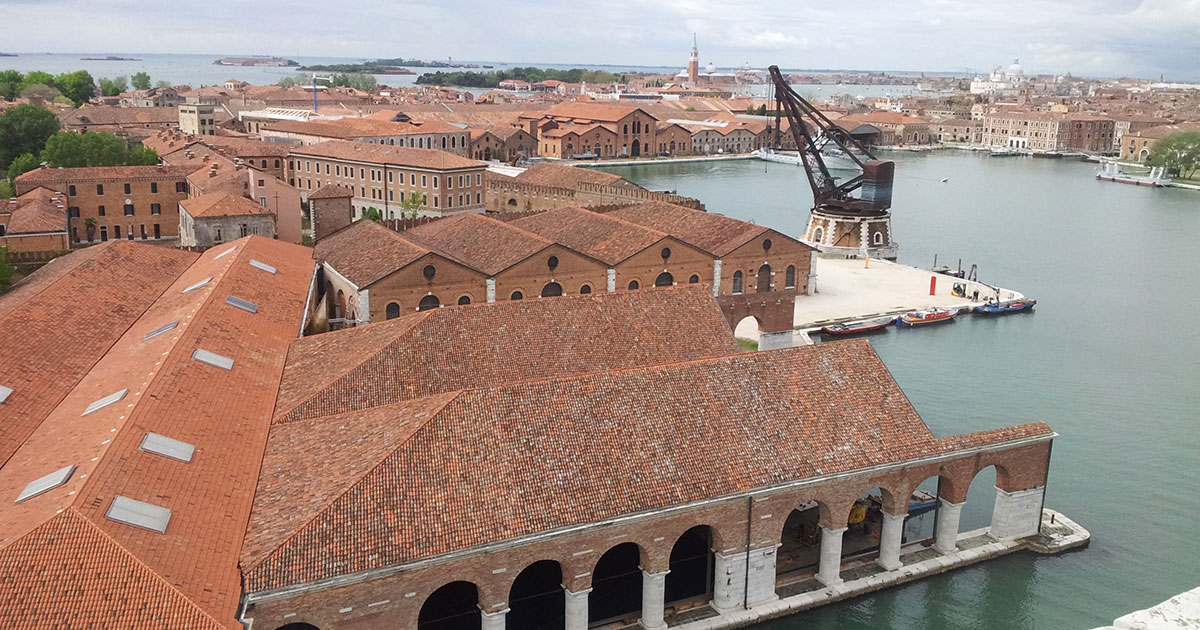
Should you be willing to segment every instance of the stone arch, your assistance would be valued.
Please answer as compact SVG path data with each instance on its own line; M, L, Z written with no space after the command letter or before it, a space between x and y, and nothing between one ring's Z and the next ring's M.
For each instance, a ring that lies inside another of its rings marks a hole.
M964 532L987 526L991 523L995 501L995 488L1003 483L1000 477L1008 475L1002 464L988 463L979 468L972 477L967 489L962 514L960 518L959 531Z
M883 234L881 230L876 230L873 234L872 239L872 244L878 246L883 244Z
M790 265L786 268L785 275L785 288L790 289L794 289L796 285L796 268L794 265Z
M674 285L674 279L671 273L664 271L657 276L655 282L655 287L669 287Z
M467 295L463 295L458 298L457 303L459 305L467 305L471 304L471 298Z
M580 287L579 294L584 295L589 294L593 291L589 284L584 284Z
M563 295L563 288L558 282L550 282L545 285L541 291L540 296L543 297L554 297Z
M534 628L550 630L563 629L565 622L565 603L563 591L564 571L559 562L552 560L540 560L527 565L516 577L510 586L507 601L509 608L506 618L507 626L513 628Z
M763 327L761 319L755 315L747 315L736 322L732 328L734 333L735 338L748 340L757 343L761 341Z
M513 301L520 300L524 298L524 292L521 290L514 290L510 295L509 299Z
M817 226L819 227L814 228L812 235L812 241L818 243L822 243L824 239L825 232L824 227Z
M336 294L336 300L334 305L335 311L335 317L341 318L345 317L346 309L346 300L344 290L339 289Z
M417 630L479 630L481 626L481 611L479 605L479 590L475 583L464 581L456 581L445 584L431 593L423 602L418 615Z
M636 290L640 288L640 282L636 279L629 281L627 288L629 290Z
M692 274L689 278L688 283L691 284L696 284L700 282L700 278L699 274Z
M819 561L819 550L821 535L821 521L822 503L807 497L803 501L798 497L778 524L780 546L777 552L777 575L795 571L806 571L815 568Z
M432 310L440 307L441 303L439 299L436 295L426 295L419 301L417 310L420 311Z
M665 580L665 602L668 606L677 602L688 602L699 599L705 601L711 599L714 585L713 580L715 568L714 548L717 535L715 528L705 524L700 524L689 528L677 537L671 549L669 557L669 571Z
M311 624L300 622L296 622L294 623L289 623L279 627L275 630L321 630L316 626Z
M593 624L607 620L634 618L640 615L642 604L642 572L643 560L646 556L645 550L635 542L622 542L608 549L597 561L592 570L592 590L589 594L589 623Z

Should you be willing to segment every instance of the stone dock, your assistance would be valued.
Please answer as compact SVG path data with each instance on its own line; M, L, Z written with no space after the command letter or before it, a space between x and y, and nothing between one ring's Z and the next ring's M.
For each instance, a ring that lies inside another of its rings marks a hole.
M1093 630L1200 630L1200 587L1171 598L1153 607L1128 614L1115 620L1113 625Z
M1039 534L1019 539L997 540L989 535L990 527L959 533L954 551L942 552L924 543L909 544L901 549L900 558L901 566L892 570L885 569L869 557L843 564L841 569L842 583L831 587L819 582L814 574L783 575L776 586L778 599L743 609L720 614L709 606L687 610L666 619L668 627L686 630L714 630L743 627L918 580L1017 552L1028 551L1040 554L1055 554L1086 546L1090 540L1090 532L1060 513L1050 509L1044 509Z

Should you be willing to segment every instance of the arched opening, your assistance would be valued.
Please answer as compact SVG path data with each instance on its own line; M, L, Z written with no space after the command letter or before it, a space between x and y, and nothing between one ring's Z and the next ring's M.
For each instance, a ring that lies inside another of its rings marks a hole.
M457 301L457 305L467 305L471 304L471 298L465 295L460 297Z
M593 291L589 284L583 284L578 292L582 295L589 294Z
M563 290L561 285L555 282L550 282L544 286L541 292L541 297L554 297L563 295Z
M320 630L318 627L307 623L290 623L275 629L277 630Z
M757 273L756 284L756 292L768 292L771 288L771 267L767 264L763 264L759 269Z
M513 199L509 199L506 204L511 207L517 207L518 204L516 199L514 197Z
M640 288L640 284L637 280L633 280L628 283L628 289L631 290L635 290Z
M520 291L514 291L510 296L510 300L519 300L523 299L523 293Z
M386 307L386 319L393 319L399 317L400 311L400 304L393 302L389 302Z
M663 272L656 277L655 284L656 287L669 287L674 285L673 275L667 272Z
M883 235L882 231L875 231L872 237L872 241L874 245L878 246L883 244Z
M688 283L690 284L694 284L699 283L700 279L698 274L694 274L689 277L689 279Z
M631 148L631 154L634 158L640 156L641 152L641 146L639 140L635 139L632 143Z
M820 243L824 242L824 228L818 227L813 230L812 237L813 242Z
M489 162L492 158L492 154L491 149L492 148L488 147L484 149L484 160Z
M631 621L639 617L642 605L642 572L640 566L640 548L634 543L626 542L609 549L598 561L593 571L592 590L589 594L589 624L627 618Z
M784 523L780 546L777 552L777 560L776 571L778 577L790 573L807 573L815 571L819 562L821 533L819 507L817 501L810 501L802 504L790 512Z
M743 275L741 271L734 271L732 283L733 281L732 294L741 294L743 291Z
M336 318L343 318L346 311L346 303L344 291L340 289L337 291L334 312Z
M990 526L996 497L996 487L998 472L996 466L989 465L976 473L967 491L966 502L962 509L959 525L959 533L966 532Z
M711 599L713 583L714 559L712 548L713 533L711 527L703 524L687 530L676 540L670 555L670 571L665 578L665 602L677 610L689 608L694 604L703 604Z
M478 590L475 584L463 581L457 581L444 585L429 595L421 607L418 618L418 630L458 630L462 629L477 630L481 627L481 616L478 604Z
M565 602L562 584L563 578L560 563L550 560L544 560L533 563L522 571L515 579L509 593L508 603L510 610L505 618L507 627L517 629L523 628L552 630L565 628Z
M761 323L755 316L747 316L738 321L734 328L734 336L739 346L744 350L757 350L760 342L762 333L761 328Z
M796 269L794 265L790 265L786 268L785 275L785 288L790 289L794 289L796 285Z
M421 299L418 305L418 311L424 311L434 309L440 307L441 305L439 298L433 295L427 295Z

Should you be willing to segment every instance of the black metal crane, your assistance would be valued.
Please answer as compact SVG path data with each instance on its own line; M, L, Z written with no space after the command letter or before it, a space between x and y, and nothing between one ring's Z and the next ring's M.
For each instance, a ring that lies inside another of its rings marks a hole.
M777 66L771 65L769 70L775 89L775 149L780 147L779 139L781 116L786 118L814 194L814 210L845 216L871 216L885 213L891 204L894 162L877 160L867 147L834 123L790 87ZM859 175L839 183L831 173L820 152L830 141L836 144L846 156L854 161L862 171ZM859 197L850 194L860 189Z

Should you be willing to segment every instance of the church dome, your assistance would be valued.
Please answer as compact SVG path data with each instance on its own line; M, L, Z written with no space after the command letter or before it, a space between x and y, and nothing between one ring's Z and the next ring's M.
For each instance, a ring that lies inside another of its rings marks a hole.
M715 73L716 72L716 68L714 63L710 61L710 63L706 66L705 71L706 73L711 74Z
M1018 60L1014 59L1013 63L1008 67L1008 74L1015 77L1023 76L1023 69Z

